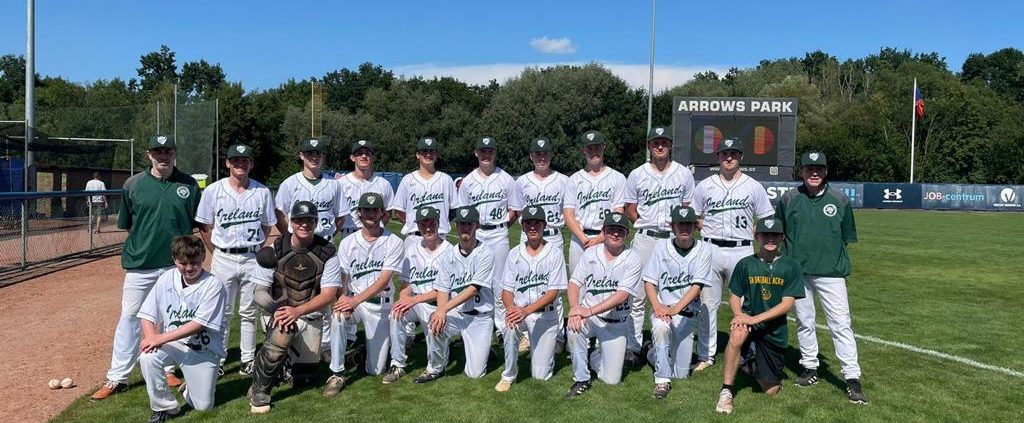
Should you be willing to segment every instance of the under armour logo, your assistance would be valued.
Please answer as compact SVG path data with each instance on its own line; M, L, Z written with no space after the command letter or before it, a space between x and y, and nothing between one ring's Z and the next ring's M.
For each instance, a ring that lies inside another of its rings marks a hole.
M537 145L540 147L544 147L546 141L542 139L538 140L537 141Z
M820 157L819 153L815 153L811 153L807 156L812 160L815 161Z
M775 222L774 220L767 220L764 222L764 226L769 229L770 229L774 226Z
M244 146L237 146L236 149L236 151L240 153L244 153L246 149Z
M426 138L424 141L425 144L429 146L430 145L432 145L433 141L431 138Z
M888 200L891 199L898 199L896 200L902 199L902 190L900 189L891 190L887 188L883 190L884 196L884 198Z
M309 144L314 147L317 147L319 143L319 141L315 139L313 139L309 141Z
M595 137L595 133L591 133L593 132L586 134L587 139L593 141Z
M658 135L662 135L664 132L664 128L660 128L660 127L655 129L655 133Z
M365 146L367 142L366 140L359 140L358 143L358 145L363 146Z
M167 141L167 137L165 136L161 136L157 137L157 142L160 144L165 144Z
M468 209L464 209L460 211L460 215L463 217L467 217L468 215L469 210Z

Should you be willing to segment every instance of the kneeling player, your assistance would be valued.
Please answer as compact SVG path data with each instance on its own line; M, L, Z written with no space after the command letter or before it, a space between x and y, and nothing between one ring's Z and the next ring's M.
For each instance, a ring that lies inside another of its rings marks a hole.
M604 219L602 231L604 237L603 243L589 248L583 253L578 266L574 270L568 289L570 309L567 335L574 373L574 383L566 394L566 398L572 398L581 394L591 386L588 362L592 363L599 379L608 384L618 384L621 378L628 337L633 334L628 319L630 311L630 299L639 293L642 266L638 254L625 248L625 240L628 233L627 218L619 212L608 212ZM599 348L588 358L589 340L595 336L599 342Z
M654 366L654 387L653 396L658 399L664 399L671 389L671 379L686 379L689 375L696 313L699 307L699 296L703 287L710 283L713 255L710 244L693 238L693 234L696 224L696 217L693 209L685 206L674 206L669 213L673 238L658 241L653 249L650 260L645 266L643 278L647 295L652 307L651 317L652 347L648 352L648 359Z
M761 246L758 253L741 259L733 271L729 286L731 293L729 303L734 316L730 325L730 337L725 353L723 384L716 407L716 412L728 414L733 410L734 383L741 355L746 357L745 371L751 375L768 395L775 395L782 390L781 380L788 335L786 315L793 307L796 300L805 296L802 268L797 260L782 256L779 249L785 238L781 221L774 218L766 218L756 224L756 239Z
M531 355L531 374L534 379L546 380L552 376L554 360L556 338L562 323L562 304L559 298L560 292L566 288L566 267L561 248L554 248L543 239L546 225L544 208L540 206L529 206L524 209L522 221L523 229L527 238L526 242L515 247L508 255L503 277L503 301L507 311L504 337L504 369L501 379L494 389L500 392L508 391L518 375L519 343L524 331L528 333Z
M321 311L337 297L341 276L340 267L333 244L314 233L317 226L318 214L316 205L308 201L299 201L292 206L289 217L291 233L285 233L270 247L263 248L256 256L260 266L254 274L255 291L254 300L271 316L265 330L266 339L256 355L252 384L250 388L250 403L253 414L270 412L271 401L270 392L280 379L286 358L293 352L293 377L298 378L303 369L315 366L318 361L323 327Z
M465 374L471 378L484 377L492 336L492 317L493 303L491 285L493 266L493 257L489 248L475 238L479 224L479 215L476 207L468 206L457 209L454 220L459 236L459 244L447 251L441 259L440 270L434 285L437 292L437 307L429 321L427 338L428 362L425 372L415 379L414 383L425 383L440 377L448 362L449 341L452 336L461 334L466 355Z
M187 387L184 391L185 401L196 410L205 411L213 407L215 386L221 359L226 355L222 330L223 326L226 293L222 283L210 273L203 270L202 265L205 258L205 247L202 241L192 235L175 237L171 245L171 252L175 267L163 273L145 299L137 316L140 320L143 336L140 346L140 368L145 379L152 412L149 422L161 422L180 413L179 405L165 378L165 366L178 365L183 372Z

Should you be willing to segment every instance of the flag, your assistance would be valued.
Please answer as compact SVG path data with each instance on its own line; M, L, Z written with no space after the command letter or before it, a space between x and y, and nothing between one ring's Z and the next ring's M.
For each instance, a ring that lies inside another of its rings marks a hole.
M923 97L919 89L915 86L915 101L914 106L916 115L919 120L924 118L925 113L925 109Z

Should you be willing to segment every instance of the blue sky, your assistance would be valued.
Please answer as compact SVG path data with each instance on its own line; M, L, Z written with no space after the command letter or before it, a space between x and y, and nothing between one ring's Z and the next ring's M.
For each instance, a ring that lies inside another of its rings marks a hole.
M60 76L79 82L136 76L139 56L167 44L177 53L178 63L201 59L221 64L231 81L241 81L249 89L274 87L291 77L304 78L370 61L407 75L451 75L471 83L512 77L525 67L564 63L601 62L635 86L646 85L651 5L648 0L534 1L301 1L207 1L39 0L36 7L37 72L44 75ZM708 2L660 0L657 5L656 90L685 82L694 72L752 66L762 59L794 56L820 49L843 59L875 53L883 46L908 48L916 52L938 51L956 72L971 52L989 53L1004 47L1024 48L1024 3L1005 1L760 1ZM25 53L25 0L0 0L0 55Z

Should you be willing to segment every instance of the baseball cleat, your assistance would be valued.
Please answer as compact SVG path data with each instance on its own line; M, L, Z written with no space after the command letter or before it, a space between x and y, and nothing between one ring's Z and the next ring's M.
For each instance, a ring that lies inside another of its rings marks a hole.
M99 401L107 398L113 395L126 389L128 385L123 383L107 380L102 387L98 390L90 397L91 401Z
M731 414L733 410L733 397L731 392L727 389L722 389L716 406L716 412L726 414Z
M865 395L859 379L853 378L855 379L847 379L847 392L850 403L861 404L868 404L868 400Z
M818 382L817 372L816 369L805 369L798 377L796 381L795 380L795 385L802 387L808 387L817 384Z
M588 381L579 382L581 381L575 381L565 395L565 399L571 399L578 396L583 394L587 390L591 387L591 383Z
M624 356L624 367L636 369L635 368L642 366L642 362L637 352L627 349Z
M495 387L496 392L506 392L510 390L513 382L512 380L509 380L502 378Z
M171 418L178 416L180 412L180 408L176 408L171 410L155 411L152 413L150 417L147 421L147 423L160 423L165 422Z
M182 385L183 381L179 378L173 373L167 373L166 375L167 385L170 387L174 388L178 387Z
M530 347L530 342L528 336L524 335L525 336L522 336L518 346L518 352L522 353L525 352L529 351Z
M329 349L325 349L321 348L320 357L321 361L325 363L330 363L331 359L331 352Z
M250 376L253 372L254 361L250 361L246 362L242 362L239 369L238 373L243 376Z
M421 375L413 379L413 382L418 384L425 383L435 380L441 377L443 373L432 373L424 371Z
M392 365L388 370L383 377L382 382L384 384L390 384L395 382L399 379L406 374L406 370L402 367Z
M556 340L554 352L556 355L561 353L565 351L565 342L560 340Z
M699 361L692 369L693 372L700 372L706 370L714 365L714 358L708 358L710 359Z
M671 390L671 385L668 381L664 383L656 383L652 393L652 396L656 399L665 399Z
M339 394L342 389L345 385L346 381L344 377L336 374L330 376L327 381L323 394L324 397L330 398L334 397Z
M267 394L262 393L258 393L251 396L250 401L251 413L258 414L262 414L270 412L271 408L271 397Z

